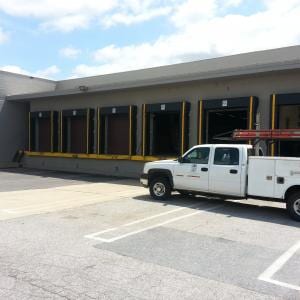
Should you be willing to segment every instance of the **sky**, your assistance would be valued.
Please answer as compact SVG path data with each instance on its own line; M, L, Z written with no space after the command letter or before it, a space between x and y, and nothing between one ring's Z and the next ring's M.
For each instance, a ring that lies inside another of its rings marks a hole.
M228 55L300 44L300 0L155 0L0 0L0 69L7 71L56 80L106 74L223 56Z

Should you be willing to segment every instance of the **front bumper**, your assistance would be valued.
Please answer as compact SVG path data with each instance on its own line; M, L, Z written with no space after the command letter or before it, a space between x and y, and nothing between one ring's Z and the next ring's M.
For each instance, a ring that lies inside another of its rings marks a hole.
M148 178L148 174L142 174L140 177L140 182L143 187L147 188L149 186L148 181L149 181Z

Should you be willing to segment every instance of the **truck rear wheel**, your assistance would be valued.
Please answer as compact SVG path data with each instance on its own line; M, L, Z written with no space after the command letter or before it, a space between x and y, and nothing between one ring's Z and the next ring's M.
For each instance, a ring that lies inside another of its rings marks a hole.
M288 196L287 199L286 206L290 216L295 220L298 221L300 221L300 191L296 191Z
M149 189L150 189L150 194L153 199L158 200L164 200L170 197L171 193L171 186L168 179L163 177L157 177L159 178L155 178L151 181Z

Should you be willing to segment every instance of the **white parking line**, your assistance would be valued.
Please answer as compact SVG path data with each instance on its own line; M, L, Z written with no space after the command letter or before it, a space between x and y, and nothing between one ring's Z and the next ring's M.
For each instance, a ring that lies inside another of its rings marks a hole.
M258 277L258 279L264 281L284 287L300 291L300 286L298 286L272 279L272 278L276 272L277 273L287 262L300 248L300 241L290 248L284 253L268 268Z
M1 209L1 212L9 214L15 214L16 212L12 209Z
M108 239L99 237L99 235L112 231L115 231L121 228L123 228L133 224L136 224L144 222L144 221L156 218L159 216L165 215L180 210L188 208L186 207L181 209L178 209L174 210L164 213L139 220L129 223L116 227L91 234L85 236L85 238L87 238L107 243L110 243L127 237L130 236L156 228L168 224L196 215L209 211L213 210L220 207L224 205L225 204L219 204L205 209L174 218L169 219L169 220L152 225L147 227L132 231L128 233ZM192 207L188 207L189 208L196 207L194 206L190 206Z
M199 204L195 204L190 206L178 208L177 209L169 210L169 211L154 215L128 223L115 227L101 231L85 236L85 237L90 238L105 233L117 230L123 227L126 227L137 224L153 219L176 212L189 208L194 208L198 206L199 206Z

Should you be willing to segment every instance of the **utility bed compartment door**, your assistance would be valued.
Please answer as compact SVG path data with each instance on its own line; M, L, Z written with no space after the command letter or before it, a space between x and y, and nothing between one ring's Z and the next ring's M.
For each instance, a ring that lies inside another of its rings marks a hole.
M276 173L275 194L275 198L284 198L285 193L287 188L294 185L299 185L300 183L300 159L298 158L277 158L276 161Z
M274 197L275 177L275 160L270 158L256 157L249 157L248 180L248 195L266 197Z

